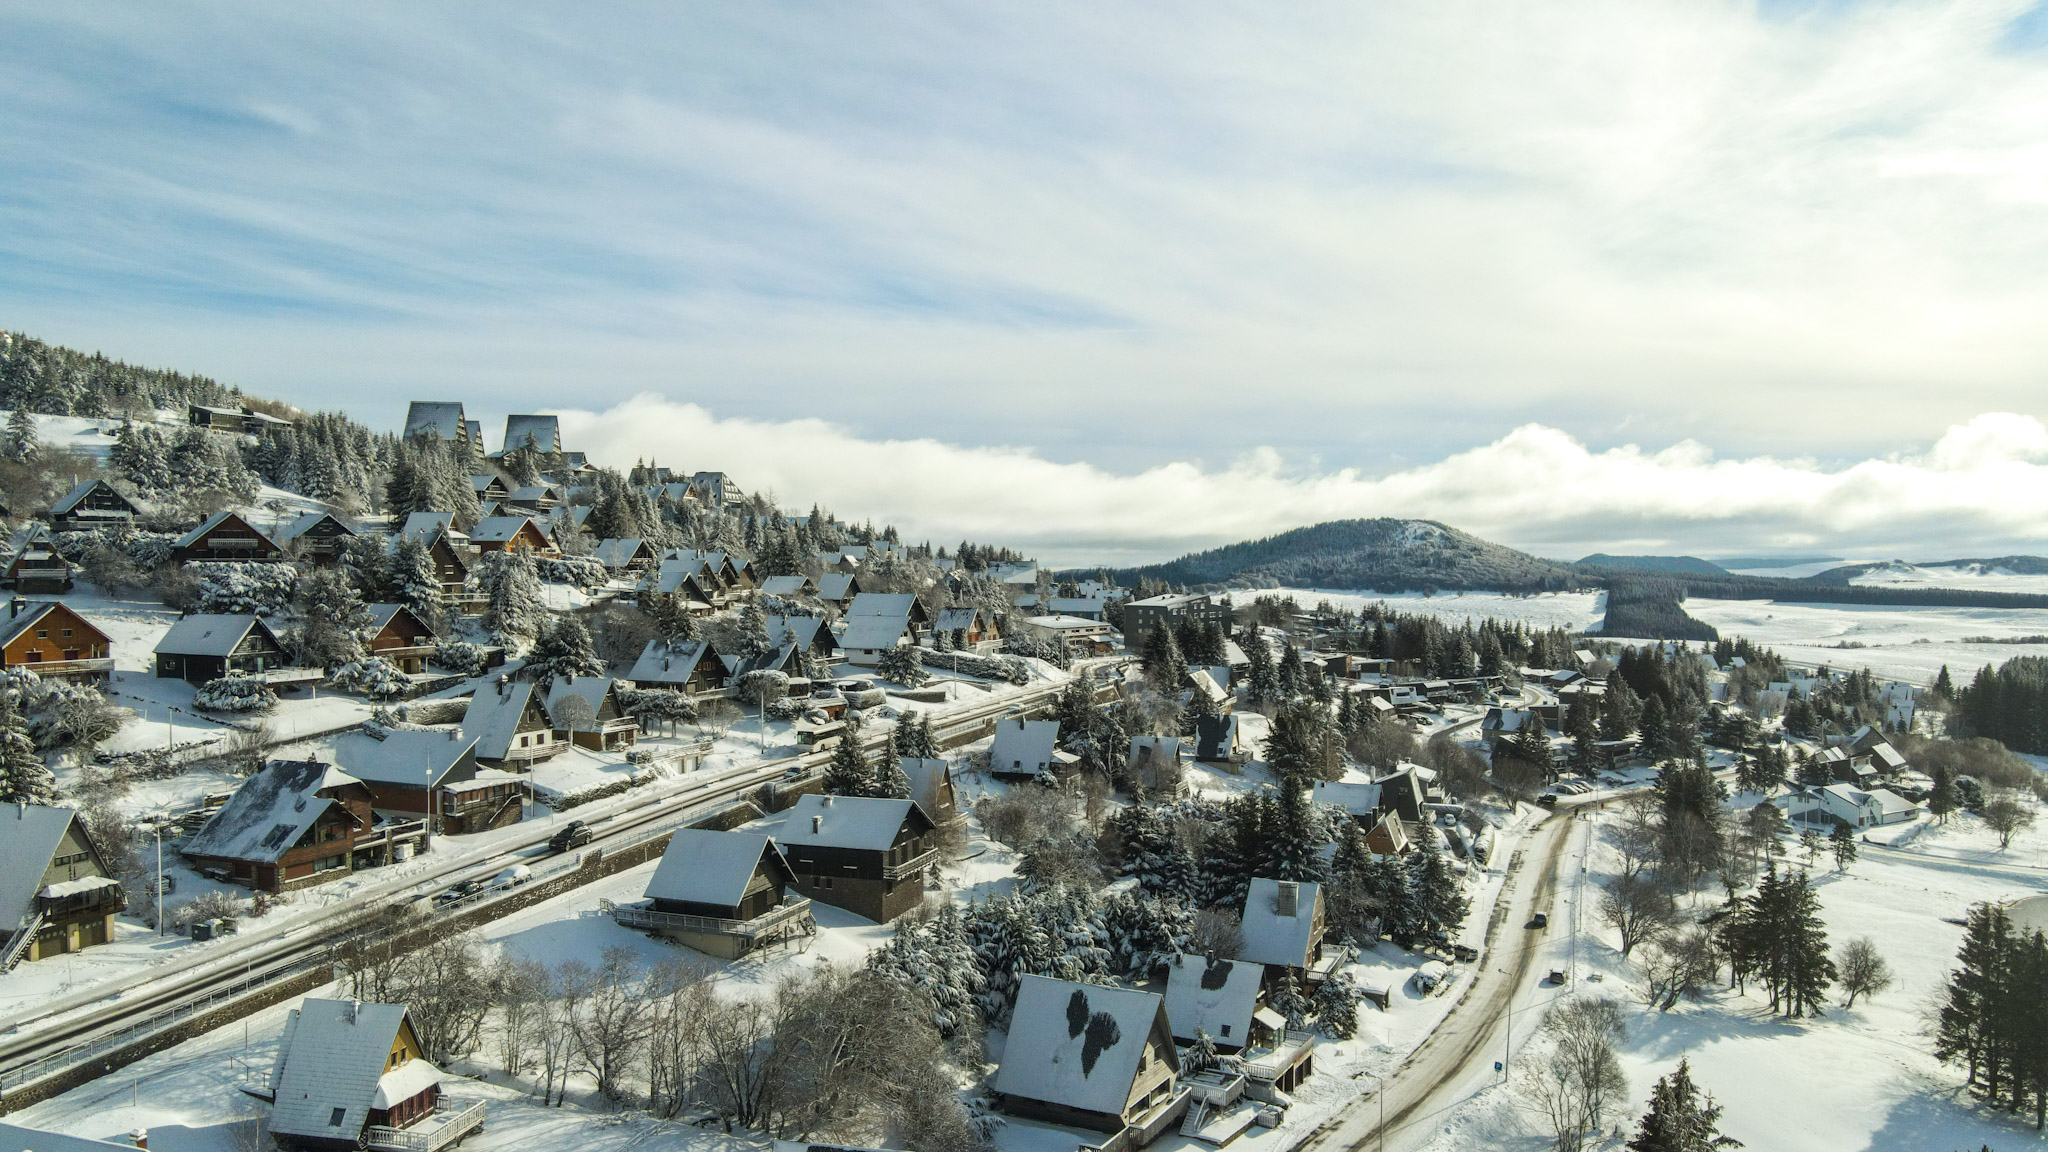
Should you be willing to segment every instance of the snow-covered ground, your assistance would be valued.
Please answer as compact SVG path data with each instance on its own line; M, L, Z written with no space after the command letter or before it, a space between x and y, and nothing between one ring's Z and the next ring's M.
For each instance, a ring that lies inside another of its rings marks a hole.
M1321 601L1356 611L1380 601L1397 611L1438 616L1455 623L1490 618L1521 621L1542 628L1554 627L1580 631L1598 627L1605 614L1605 592L1562 592L1519 595L1489 592L1389 593L1282 588L1234 593L1234 603L1247 604L1256 596L1272 594L1290 597L1303 608L1311 608Z
M1948 827L1928 829L1902 853L1870 848L1844 874L1817 860L1813 873L1832 946L1868 935L1893 967L1894 985L1847 1011L1834 994L1823 1018L1789 1021L1770 1015L1763 997L1716 990L1698 1004L1683 1003L1666 1014L1646 1006L1635 992L1642 980L1619 956L1612 934L1588 919L1581 924L1580 964L1599 978L1580 983L1575 994L1611 996L1622 1002L1632 1024L1620 1055L1631 1085L1619 1112L1608 1120L1631 1132L1656 1078L1689 1057L1697 1083L1725 1107L1721 1128L1755 1152L1820 1152L1831 1149L1946 1152L1982 1144L2004 1149L2039 1140L2026 1118L1981 1107L1962 1090L1963 1070L1934 1061L1924 1010L1954 964L1963 929L1956 923L1972 904L2035 894L2048 879L2038 862L2048 858L2048 829L2034 828L2003 853L1975 818L1959 815ZM1496 1083L1451 1112L1394 1135L1388 1146L1444 1152L1474 1148L1534 1150L1550 1146L1540 1120L1514 1090ZM1588 892L1615 863L1604 847L1593 854ZM1523 1049L1516 1059L1534 1058L1534 1049Z
M1917 565L1894 560L1851 579L1853 584L1874 586L1955 588L1975 591L2032 594L2048 593L2048 574L2022 574L2000 566L1981 564L1953 565Z
M1692 598L1684 606L1690 615L1715 627L1725 637L1743 637L1773 649L1788 660L1851 669L1867 667L1884 676L1930 683L1944 664L1961 680L1985 664L1997 664L2022 655L2048 655L2048 645L1965 643L1968 637L2016 637L2048 635L2048 610L1858 605L1783 604L1778 602Z

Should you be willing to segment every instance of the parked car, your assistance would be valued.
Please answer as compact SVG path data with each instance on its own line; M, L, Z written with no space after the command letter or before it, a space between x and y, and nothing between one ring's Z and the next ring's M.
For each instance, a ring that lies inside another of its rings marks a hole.
M549 851L556 853L563 853L588 844L593 838L593 834L582 820L574 820L551 836L548 842Z
M434 907L444 907L458 902L472 895L483 887L483 880L469 880L454 885L434 897Z
M530 881L532 877L531 869L523 864L514 864L503 870L490 881L488 887L495 890L506 889L524 884Z

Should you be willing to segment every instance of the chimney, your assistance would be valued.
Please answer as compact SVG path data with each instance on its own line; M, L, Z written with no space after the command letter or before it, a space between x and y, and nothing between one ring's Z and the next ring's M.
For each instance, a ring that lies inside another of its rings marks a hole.
M811 816L812 834L817 834L821 832L822 828L822 816L816 815Z
M508 684L506 676L501 675L496 678L495 683L497 694L500 698L504 698Z
M147 1151L148 1147L148 1133L146 1128L137 1128L129 1134L131 1141L135 1148Z
M17 618L23 604L23 599L17 596L10 599L10 618Z
M1292 917L1298 915L1298 882L1290 880L1282 880L1277 883L1278 892L1276 904L1276 913L1281 916Z

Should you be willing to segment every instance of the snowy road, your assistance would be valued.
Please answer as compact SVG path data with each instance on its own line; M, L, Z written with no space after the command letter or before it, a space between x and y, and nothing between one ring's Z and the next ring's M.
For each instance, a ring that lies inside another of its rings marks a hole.
M1505 912L1497 926L1494 946L1486 951L1481 969L1461 1000L1383 1086L1384 1101L1375 1093L1364 1094L1301 1145L1306 1152L1376 1151L1382 1148L1402 1148L1426 1138L1428 1122L1462 1102L1495 1072L1494 1064L1507 1049L1515 1015L1549 1001L1551 995L1516 1007L1517 996L1535 990L1538 974L1549 969L1537 960L1557 954L1565 945L1566 916L1552 916L1556 940L1526 927L1537 910L1551 911L1558 884L1558 865L1578 823L1562 811L1539 824L1500 900ZM1537 1017L1530 1015L1525 1026L1533 1028Z

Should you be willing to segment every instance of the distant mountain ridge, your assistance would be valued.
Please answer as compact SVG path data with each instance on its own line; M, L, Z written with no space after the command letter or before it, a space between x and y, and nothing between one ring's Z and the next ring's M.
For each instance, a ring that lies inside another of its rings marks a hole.
M1990 570L1998 570L2017 575L2048 575L2048 557L2028 555L2013 555L1994 558L1971 558L1911 563L1900 560L1866 562L1846 565L1821 572L1810 578L1818 582L1847 585L1859 576L1895 565L1925 569L1948 568L1975 568L1981 573Z
M1595 581L1565 565L1484 540L1435 521L1384 518L1326 522L1251 541L1193 553L1168 562L1123 570L1116 575L1127 583L1143 577L1180 585L1287 586L1372 589L1387 592L1450 590L1542 591L1592 587Z
M1582 566L1617 568L1673 573L1688 573L1704 575L1727 575L1727 569L1701 558L1688 556L1616 555L1597 553L1581 558L1577 563Z

